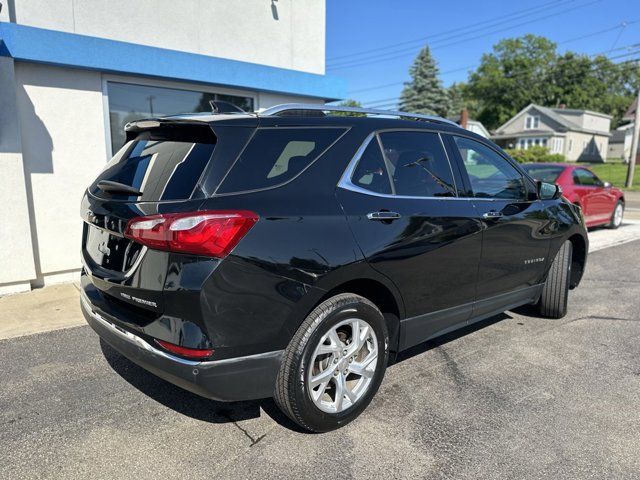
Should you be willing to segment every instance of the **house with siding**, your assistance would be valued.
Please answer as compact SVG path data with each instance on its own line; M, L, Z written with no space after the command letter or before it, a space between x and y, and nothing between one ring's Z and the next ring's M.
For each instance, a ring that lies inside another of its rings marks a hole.
M635 113L637 106L637 98L630 106L622 119L625 123L617 128L612 134L609 144L609 151L608 158L615 158L622 159L626 162L630 161L632 142L634 127Z
M601 162L606 161L609 139L611 135L610 130L611 116L602 113L586 110L563 108L551 108L530 104L497 129L491 137L496 143L505 148L527 149L533 146L542 146L548 148L550 152L562 154L570 161Z

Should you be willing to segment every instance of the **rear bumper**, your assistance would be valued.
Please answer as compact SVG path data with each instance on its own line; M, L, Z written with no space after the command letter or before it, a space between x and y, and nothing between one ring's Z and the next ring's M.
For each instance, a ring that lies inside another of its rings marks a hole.
M121 354L148 371L180 387L204 397L220 401L236 401L272 397L277 374L283 354L282 350L247 356L214 361L194 361L177 357L155 347L144 339L118 326L111 320L110 316L93 305L85 294L81 291L81 309L88 323L100 337Z

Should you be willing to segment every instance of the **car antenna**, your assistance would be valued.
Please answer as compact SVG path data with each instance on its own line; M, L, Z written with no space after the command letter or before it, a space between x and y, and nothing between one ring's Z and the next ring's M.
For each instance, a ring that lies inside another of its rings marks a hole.
M219 112L218 106L216 105L216 101L214 100L209 100L209 103L211 107L212 112L215 114Z

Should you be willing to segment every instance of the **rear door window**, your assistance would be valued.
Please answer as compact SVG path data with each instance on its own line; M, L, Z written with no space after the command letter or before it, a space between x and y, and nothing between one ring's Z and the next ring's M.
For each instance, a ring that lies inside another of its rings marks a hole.
M157 202L190 199L200 178L212 155L215 145L215 140L212 135L210 140L199 137L196 142L187 137L181 136L144 133L137 138L126 143L107 165L91 187L91 193L100 197L120 200ZM130 195L125 193L103 192L97 185L103 179L132 187L142 193L142 195Z
M390 174L393 181L394 194L404 196L437 197L455 197L456 193L452 170L442 143L437 133L409 131L381 132L380 137Z
M329 148L347 130L343 128L264 128L257 131L231 169L216 192L217 194L259 190L279 186L293 179L307 168Z

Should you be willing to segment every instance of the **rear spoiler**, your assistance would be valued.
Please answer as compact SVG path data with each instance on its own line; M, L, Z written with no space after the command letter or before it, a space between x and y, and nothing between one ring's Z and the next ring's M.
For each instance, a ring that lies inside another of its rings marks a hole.
M157 119L153 118L139 120L127 123L124 128L127 142L136 139L166 140L185 141L200 143L216 143L216 137L209 123L190 119Z

